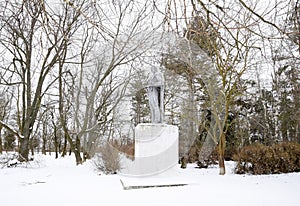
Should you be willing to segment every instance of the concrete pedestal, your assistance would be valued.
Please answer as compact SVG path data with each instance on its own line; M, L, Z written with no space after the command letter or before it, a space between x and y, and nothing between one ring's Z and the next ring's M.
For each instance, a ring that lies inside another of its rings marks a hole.
M136 176L148 176L158 174L167 170L175 166L178 162L178 127L172 125L160 124L139 124L135 129L135 157L133 162L128 161L122 165L121 173L125 175Z

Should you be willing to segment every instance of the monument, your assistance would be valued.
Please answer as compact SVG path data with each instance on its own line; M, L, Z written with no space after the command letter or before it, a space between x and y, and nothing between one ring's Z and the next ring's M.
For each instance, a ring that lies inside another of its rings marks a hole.
M164 124L164 80L163 75L158 68L152 66L146 87L151 116L151 123L141 123L136 126L135 131L135 148L134 161L123 166L121 173L130 176L150 176L159 174L168 170L178 164L178 126Z

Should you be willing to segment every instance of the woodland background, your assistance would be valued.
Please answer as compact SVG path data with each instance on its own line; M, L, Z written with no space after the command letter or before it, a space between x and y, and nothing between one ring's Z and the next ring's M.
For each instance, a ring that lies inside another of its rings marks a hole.
M299 171L300 115L300 86L299 75L300 39L300 1L196 0L97 1L67 0L0 0L0 153L7 151L18 151L18 161L29 161L32 154L36 152L55 152L56 157L74 153L76 157L76 163L80 164L102 150L108 142L127 154L132 155L134 142L133 129L139 123L150 121L146 93L144 89L147 69L154 65L159 66L165 75L165 123L176 125L180 128L180 157L183 162L198 162L200 166L206 166L209 161L219 161L221 175L225 173L224 160L236 160L242 162L249 162L250 154L256 154L260 157L269 157L270 161L277 164L288 159L289 165L296 165L292 171ZM182 60L188 47L172 45L167 48L158 36L171 42L173 38L182 39L195 47L194 57L206 55L197 64ZM213 73L219 89L216 95L200 72L204 70ZM203 145L207 138L211 139L213 147L217 146L215 152L209 151L209 155L203 153ZM246 171L254 166L241 165ZM209 130L212 124L216 125L213 131ZM222 115L217 111L221 104ZM273 149L277 145L283 145L278 149ZM273 169L262 173L272 173Z

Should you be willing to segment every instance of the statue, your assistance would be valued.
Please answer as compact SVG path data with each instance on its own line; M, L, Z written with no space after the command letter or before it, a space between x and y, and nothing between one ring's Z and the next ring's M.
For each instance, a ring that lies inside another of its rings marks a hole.
M149 101L151 116L151 123L163 123L164 107L164 101L163 103L164 95L164 79L163 75L159 70L159 69L155 67L151 67L151 72L149 77L147 81L148 82L148 86L146 88Z

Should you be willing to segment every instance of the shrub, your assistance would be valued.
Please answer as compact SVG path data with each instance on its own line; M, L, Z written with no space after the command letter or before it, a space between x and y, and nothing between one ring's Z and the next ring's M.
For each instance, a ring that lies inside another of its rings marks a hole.
M134 141L128 141L124 143L124 142L122 143L121 141L121 143L117 141L114 141L110 144L115 148L121 153L122 153L128 158L132 160L134 159L135 148Z
M40 160L35 158L35 159L31 156L30 158L29 156L29 161L24 162L20 162L18 159L20 158L19 154L16 152L7 152L3 154L0 154L0 169L3 168L23 167L26 168L39 166L40 162Z
M247 173L254 174L274 174L294 172L300 172L300 144L296 143L277 143L279 144L274 144L270 146L266 146L261 144L255 144L247 146L241 149L241 150L236 156L235 154L234 160L237 161L237 165L234 171L238 174L243 174Z
M1 168L7 168L14 167L20 162L16 159L18 159L18 154L16 153L6 153L1 155L0 156L0 164Z
M106 174L115 174L119 171L121 166L120 159L119 151L110 144L108 143L105 144L105 145L101 147L100 152L100 153L95 155L94 161L94 165L95 165L97 170L104 172Z

